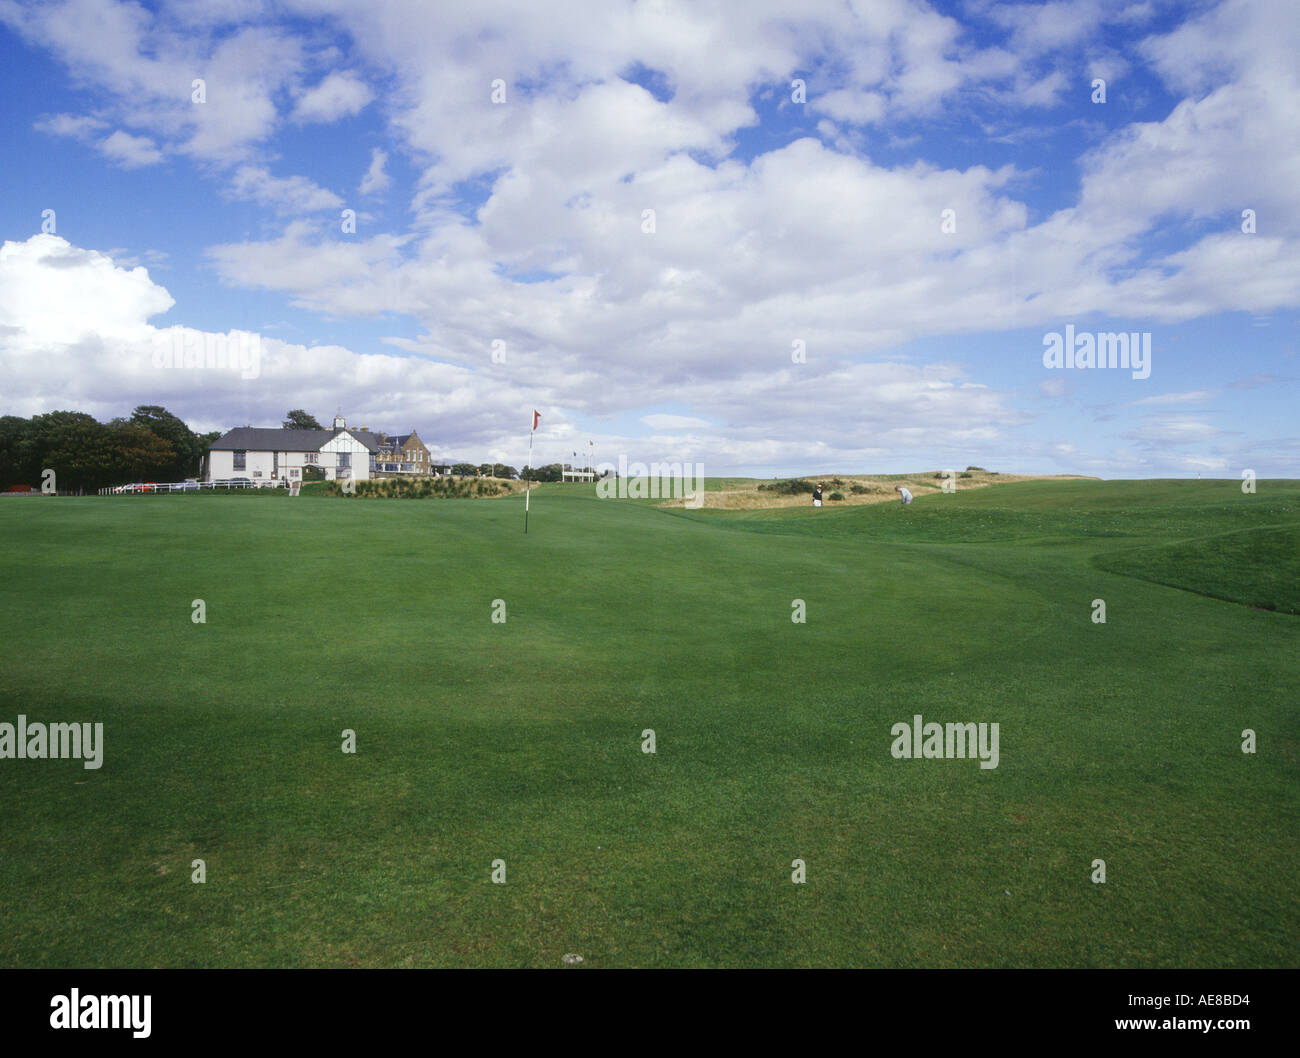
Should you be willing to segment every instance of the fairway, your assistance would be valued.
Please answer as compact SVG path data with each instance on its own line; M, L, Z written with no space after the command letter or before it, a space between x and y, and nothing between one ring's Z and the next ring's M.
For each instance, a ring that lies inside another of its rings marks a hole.
M1300 482L1264 481L1248 496L1237 481L1032 481L847 509L691 510L596 498L590 486L535 488L526 536L523 498L403 501L257 495L11 498L0 501L5 653L0 722L103 722L102 768L71 760L0 759L1 967L559 967L568 952L594 967L1294 967L1300 822L1297 691L1300 686ZM891 727L934 722L999 724L996 768L974 759L896 759Z

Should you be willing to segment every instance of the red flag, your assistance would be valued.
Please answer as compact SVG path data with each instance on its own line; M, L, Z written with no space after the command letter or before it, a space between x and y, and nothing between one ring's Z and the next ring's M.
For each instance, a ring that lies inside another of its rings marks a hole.
M533 425L531 429L536 430L540 422L540 414L534 409L533 416Z

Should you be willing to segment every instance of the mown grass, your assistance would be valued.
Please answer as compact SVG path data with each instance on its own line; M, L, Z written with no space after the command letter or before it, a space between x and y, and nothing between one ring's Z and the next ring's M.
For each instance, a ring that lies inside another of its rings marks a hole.
M1103 568L1222 599L1300 616L1300 529L1285 527L1238 530L1183 543L1136 548L1107 555L1099 564Z
M1241 583L1278 559L1300 520L1296 482L1263 482L1251 497L1229 482L1039 482L925 497L912 505L741 512L658 509L552 485L535 489L527 537L520 496L487 503L248 502L247 495L24 500L0 506L6 646L0 719L103 721L106 759L98 772L71 761L0 760L0 895L6 907L0 966L554 966L575 951L591 966L1278 966L1295 964L1297 829L1296 619L1151 582L1171 545L1196 551L1195 584ZM892 759L890 726L913 717L1001 724L1001 764ZM806 860L808 883L790 884L794 858ZM192 859L207 861L207 883L190 882ZM356 731L358 753L340 753L343 729ZM1241 753L1243 729L1257 732L1258 753ZM496 858L507 861L507 884L489 882ZM1107 861L1107 884L1089 881L1096 858ZM644 729L655 729L657 754L640 751ZM1092 623L1094 598L1106 600L1107 623ZM805 601L807 623L791 622L793 599ZM1206 542L1249 532L1227 550ZM200 597L208 622L190 621Z

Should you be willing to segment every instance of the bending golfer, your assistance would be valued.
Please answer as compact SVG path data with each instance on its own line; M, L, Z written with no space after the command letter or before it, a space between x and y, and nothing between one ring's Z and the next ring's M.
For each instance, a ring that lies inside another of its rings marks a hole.
M901 503L904 505L910 505L913 500L913 496L907 488L902 486L895 486L895 491L899 492L901 496Z

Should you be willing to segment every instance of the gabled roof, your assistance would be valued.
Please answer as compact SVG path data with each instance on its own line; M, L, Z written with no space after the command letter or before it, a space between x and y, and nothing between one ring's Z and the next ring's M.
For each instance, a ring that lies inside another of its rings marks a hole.
M371 452L377 452L379 448L378 439L371 433L353 429L292 430L286 429L241 427L231 430L209 446L209 450L287 451L318 452L332 439L345 432L357 439Z
M414 431L404 435L384 435L384 439L379 442L381 451L404 452L413 437L416 441L419 447L428 452L427 446L418 438L418 432Z

